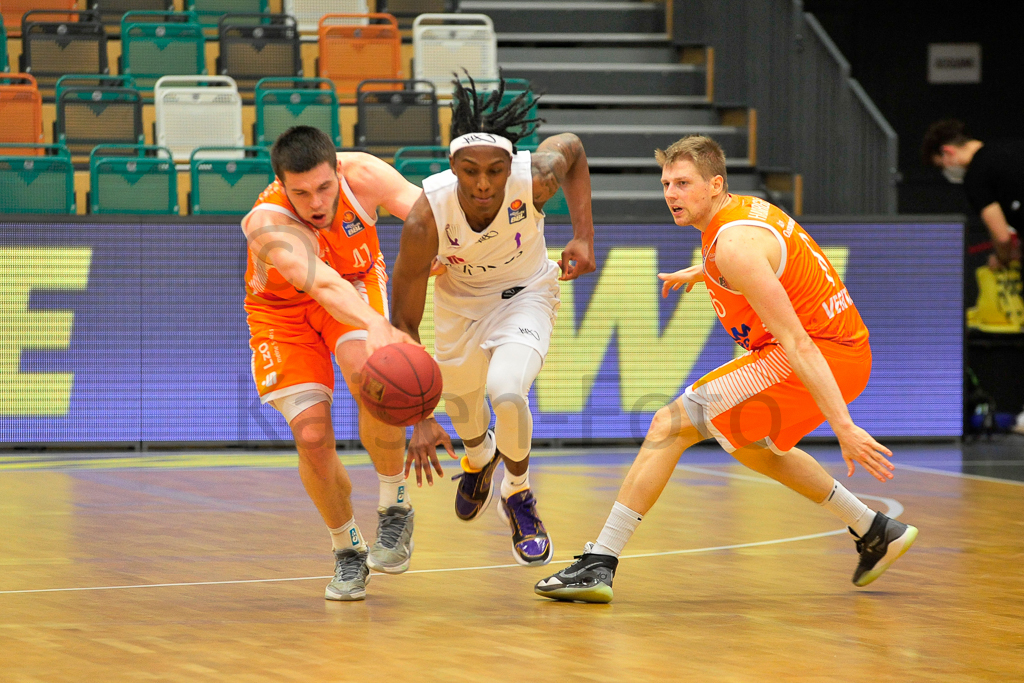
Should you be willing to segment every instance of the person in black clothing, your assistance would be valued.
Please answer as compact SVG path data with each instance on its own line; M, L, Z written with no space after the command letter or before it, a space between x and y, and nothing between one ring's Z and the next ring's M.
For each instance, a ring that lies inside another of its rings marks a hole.
M979 213L991 236L994 252L989 258L989 267L997 271L1020 259L1020 245L1017 235L1018 230L1024 228L1024 140L983 142L965 135L963 122L953 119L945 119L932 124L925 135L922 152L925 163L939 167L949 182L963 185L970 205Z

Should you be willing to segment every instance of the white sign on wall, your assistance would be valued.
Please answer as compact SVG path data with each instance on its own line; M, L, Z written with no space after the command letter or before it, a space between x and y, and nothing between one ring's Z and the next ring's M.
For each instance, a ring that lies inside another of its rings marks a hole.
M928 45L928 83L936 84L949 83L981 83L981 45L977 43L934 43Z

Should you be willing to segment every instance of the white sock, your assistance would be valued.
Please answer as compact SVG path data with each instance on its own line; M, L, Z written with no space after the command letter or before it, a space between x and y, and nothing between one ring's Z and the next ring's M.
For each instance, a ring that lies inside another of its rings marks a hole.
M597 554L611 555L618 557L642 520L643 516L616 501L602 530L591 552Z
M390 476L377 473L380 484L378 508L385 509L397 505L409 509L411 505L405 484L404 473L400 473Z
M503 478L500 489L501 496L506 499L512 495L526 489L530 488L529 479L529 468L521 475L512 475L509 471L506 464Z
M495 442L492 431L488 430L483 441L476 446L472 447L464 444L464 446L469 464L472 469L476 471L481 470L494 457L495 451Z
M337 528L329 528L332 540L334 550L341 550L353 548L361 552L367 550L367 547L353 517L344 526Z
M835 515L856 533L858 537L863 536L870 528L876 513L851 493L839 481L834 481L832 491L819 505Z

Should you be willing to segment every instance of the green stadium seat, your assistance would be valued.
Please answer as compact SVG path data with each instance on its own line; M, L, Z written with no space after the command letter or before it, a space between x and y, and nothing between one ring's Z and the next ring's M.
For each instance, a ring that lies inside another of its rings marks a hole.
M197 75L206 74L205 37L195 14L190 12L141 12L132 11L124 13L121 30L122 50L119 73L133 76L141 89L150 90L158 78L167 75Z
M55 101L59 101L61 93L64 89L71 88L119 88L138 89L133 77L125 75L91 74L68 74L60 78L56 83L54 97Z
M264 14L269 12L269 0L187 0L188 10L196 14L200 23L205 27L217 27L220 20L225 14L236 14L240 13L247 14Z
M7 53L7 35L5 26L3 22L2 16L0 16L0 71L7 72L10 70L8 54Z
M271 164L269 153L264 147L229 148L217 147L199 147L192 152L190 162L191 191L190 196L191 213L195 215L244 215L250 210L261 192L273 181L275 176ZM223 152L245 150L247 157L225 160Z
M443 146L411 146L401 148L395 151L393 162L394 167L410 182L422 188L422 180L428 176L441 172L449 168L448 157L448 148Z
M292 126L303 125L313 126L330 135L336 147L341 147L341 136L339 122L339 104L333 84L329 79L317 78L263 78L256 83L254 96L256 115L252 139L260 146L271 146L281 134Z
M0 213L7 214L36 213L75 214L74 169L68 149L61 145L37 145L22 143L0 143ZM33 148L33 155L25 156L26 148ZM39 156L48 152L49 156Z
M95 148L89 156L90 180L89 211L94 214L175 214L179 212L176 170L169 150L160 146L138 145L103 145Z

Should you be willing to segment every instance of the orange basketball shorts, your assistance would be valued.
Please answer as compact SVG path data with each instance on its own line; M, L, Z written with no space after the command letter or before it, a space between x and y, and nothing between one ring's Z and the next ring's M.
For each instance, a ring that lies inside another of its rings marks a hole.
M310 389L320 388L333 396L335 374L331 356L341 342L366 339L367 331L338 322L317 302L310 298L302 303L276 306L246 300L247 321L250 331L250 346L252 350L252 372L262 404ZM357 279L349 280L368 304L385 318L389 317L385 274L382 266Z
M728 453L749 446L767 447L779 455L789 451L806 435L823 423L825 419L810 393L793 371L782 345L772 344L752 351L710 372L685 390L683 400L690 422L707 438L714 437ZM814 340L832 371L846 403L852 402L866 387L871 369L872 358L869 343L847 346L823 340Z

